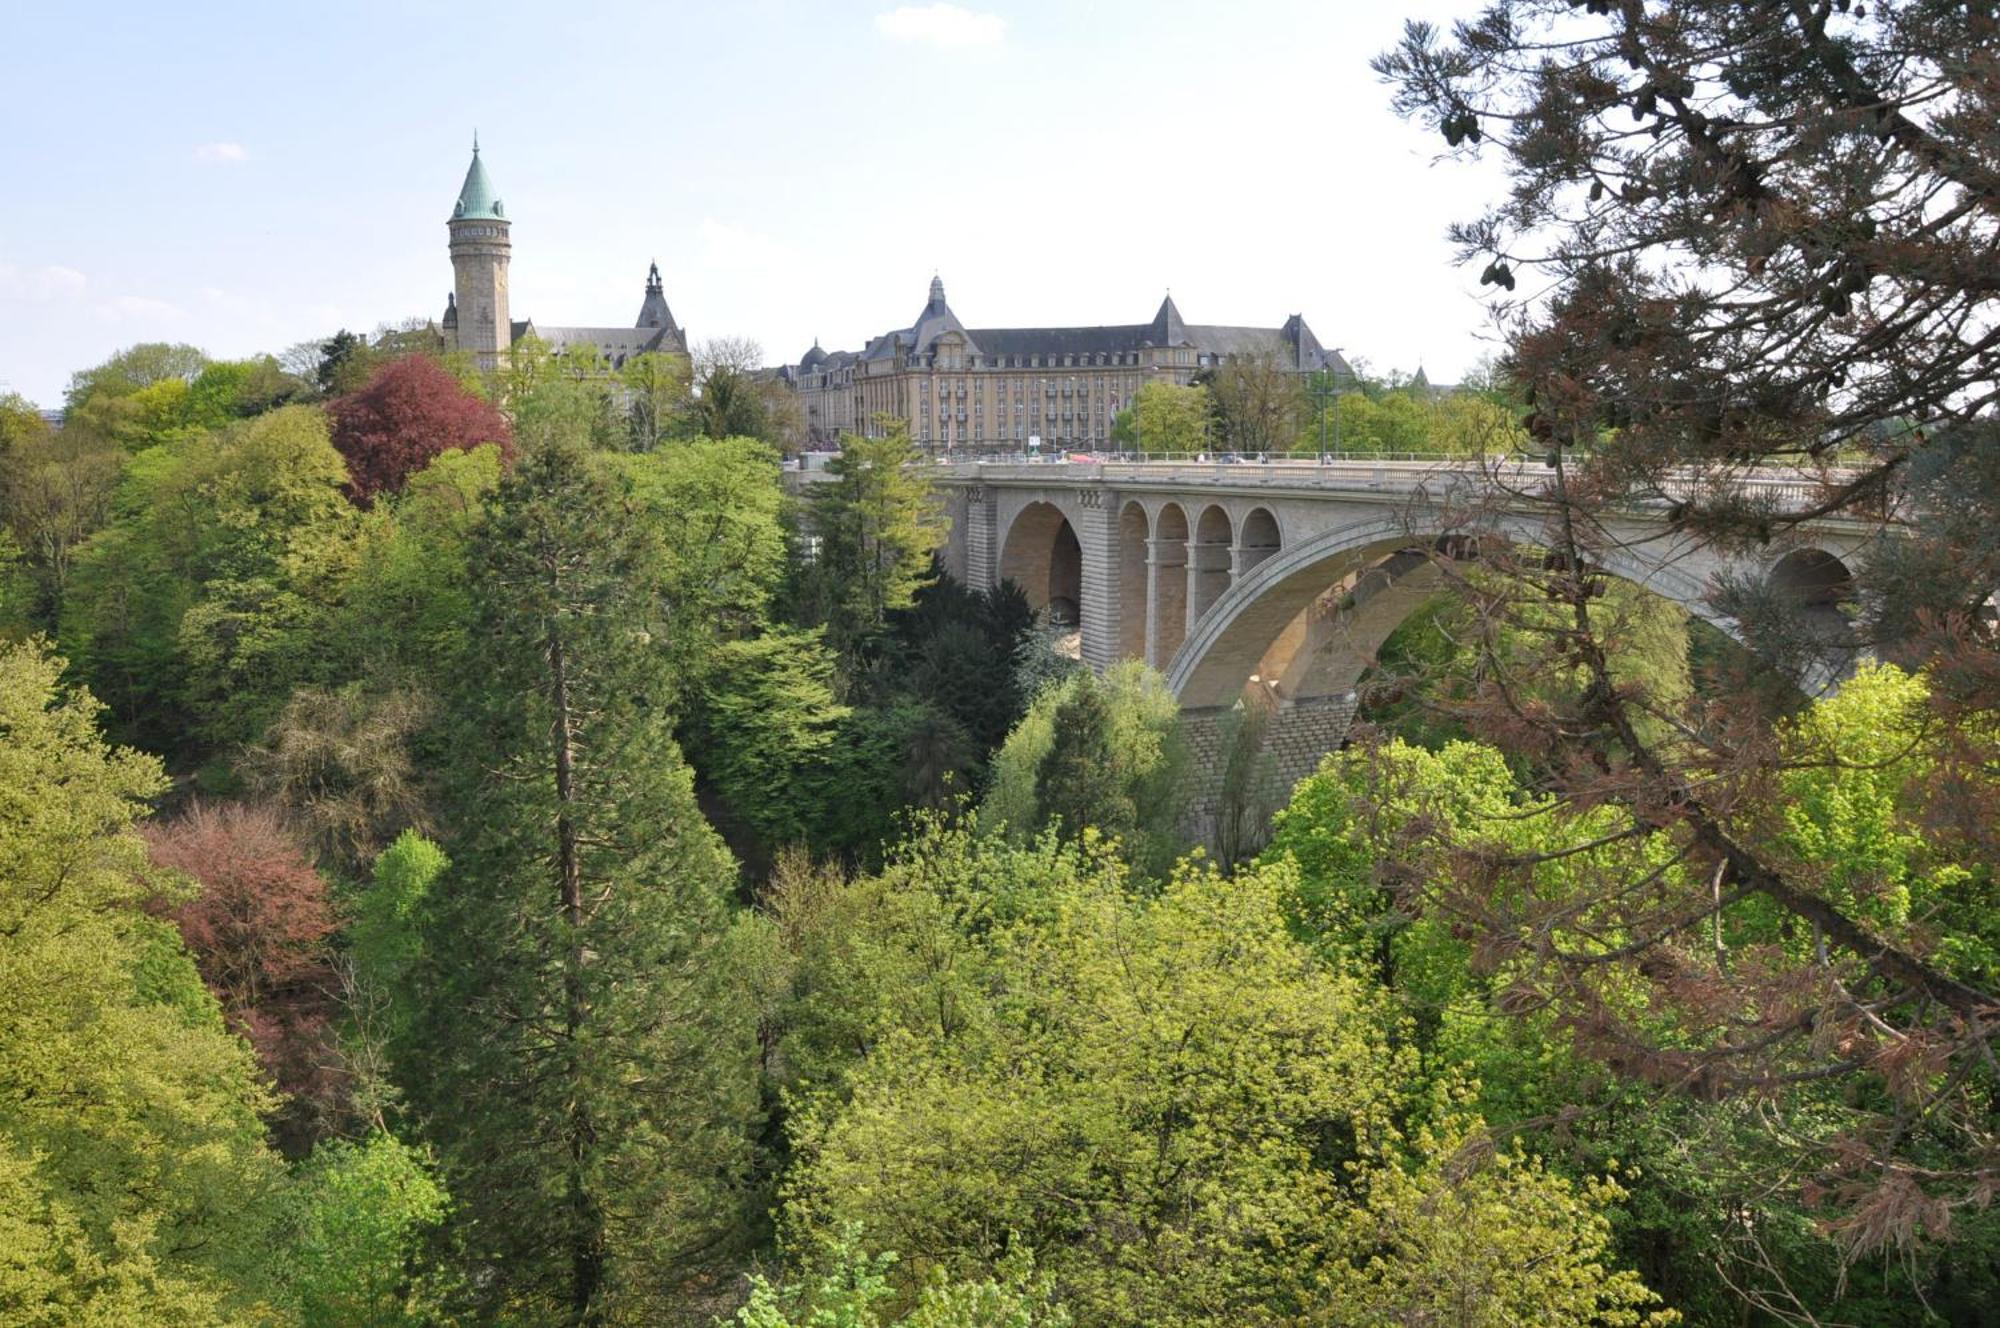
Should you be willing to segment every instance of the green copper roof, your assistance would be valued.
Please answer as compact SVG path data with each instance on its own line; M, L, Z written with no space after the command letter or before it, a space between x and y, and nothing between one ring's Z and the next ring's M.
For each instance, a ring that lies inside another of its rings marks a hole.
M478 146L475 141L472 160L453 211L453 220L468 219L506 219L501 199L497 196L480 158Z

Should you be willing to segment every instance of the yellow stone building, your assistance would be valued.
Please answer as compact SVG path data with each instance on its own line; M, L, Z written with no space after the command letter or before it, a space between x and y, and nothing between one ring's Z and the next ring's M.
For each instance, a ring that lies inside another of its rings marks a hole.
M1336 351L1325 350L1299 314L1272 328L1188 324L1169 295L1148 323L1091 327L967 329L949 306L941 279L933 278L927 302L913 325L874 337L860 352L824 352L816 342L798 364L777 371L799 394L808 447L830 447L846 432L877 433L879 415L909 421L916 442L933 451L1023 452L1037 444L1045 451L1102 448L1109 440L1113 418L1149 380L1186 385L1195 375L1237 356L1266 356L1302 375L1319 371L1350 372Z

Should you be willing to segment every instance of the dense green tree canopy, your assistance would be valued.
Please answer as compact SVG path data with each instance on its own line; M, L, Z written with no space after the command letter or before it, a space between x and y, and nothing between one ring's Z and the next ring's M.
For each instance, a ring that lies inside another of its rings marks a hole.
M1197 453L1208 448L1213 418L1213 403L1206 387L1183 387L1167 382L1148 382L1133 395L1130 405L1116 416L1113 426L1113 440L1123 448L1150 453Z
M878 881L795 881L780 911L800 963L805 1005L792 1034L810 1090L792 1127L800 1157L787 1184L785 1218L794 1241L836 1249L851 1228L904 1255L894 1274L907 1295L935 1274L962 1281L1004 1274L1011 1251L1027 1247L1079 1324L1419 1321L1441 1310L1463 1323L1640 1323L1651 1297L1633 1276L1603 1265L1609 1231L1594 1210L1613 1190L1572 1187L1524 1158L1469 1159L1458 1144L1473 1127L1442 1101L1422 1102L1418 1058L1398 1040L1380 988L1364 975L1317 963L1287 934L1278 903L1290 886L1286 868L1236 877L1185 867L1156 896L1134 895L1122 866L1095 849L1008 848L963 832L931 831ZM1441 1110L1439 1133L1408 1122Z
M317 409L288 407L208 435L149 448L129 465L115 500L117 518L78 554L74 582L63 606L62 639L76 663L128 731L164 746L190 735L223 740L248 738L267 720L275 680L309 678L314 662L306 655L315 604L345 559L344 539L354 517L341 495L346 473Z

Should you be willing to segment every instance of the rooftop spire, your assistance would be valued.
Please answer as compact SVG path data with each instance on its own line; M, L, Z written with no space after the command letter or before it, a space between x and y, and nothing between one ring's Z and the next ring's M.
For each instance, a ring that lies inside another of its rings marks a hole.
M635 324L639 328L655 327L674 328L675 324L669 307L664 297L662 282L656 260L649 267L641 309Z
M473 155L452 214L452 220L481 219L506 220L501 200L495 191L483 165L475 130Z

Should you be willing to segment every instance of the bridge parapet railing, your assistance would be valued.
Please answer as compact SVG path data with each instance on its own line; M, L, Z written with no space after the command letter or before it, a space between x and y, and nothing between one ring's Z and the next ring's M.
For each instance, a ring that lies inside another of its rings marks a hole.
M1125 454L1036 457L1027 455L939 456L934 461L955 479L1071 483L1091 482L1313 490L1322 492L1417 493L1444 487L1461 491L1468 480L1477 479L1529 498L1545 492L1554 475L1539 458L1502 460L1441 457L1414 453L1332 453L1320 456L1252 459L1204 454ZM1843 472L1820 473L1778 468L1730 477L1728 487L1757 494L1780 512L1805 511L1827 499L1830 484L1845 477ZM1663 477L1655 504L1663 505L1715 492L1715 482L1691 471Z

